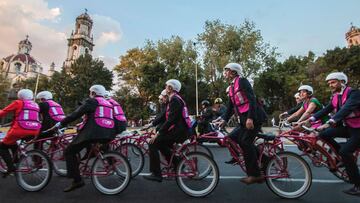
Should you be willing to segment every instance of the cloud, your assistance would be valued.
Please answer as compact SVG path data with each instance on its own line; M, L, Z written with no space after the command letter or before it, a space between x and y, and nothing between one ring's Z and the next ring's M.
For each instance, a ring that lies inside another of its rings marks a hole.
M101 48L106 46L107 44L117 42L121 40L122 34L120 23L111 17L96 14L92 16L94 23L94 41L95 45Z
M72 22L65 22L69 25L60 29L51 28L51 24L61 21L62 10L58 7L54 7L50 8L46 0L0 0L0 26L1 24L0 35L1 42L0 51L0 58L6 57L17 52L19 41L24 40L26 35L29 35L29 39L33 46L30 54L38 61L40 62L46 72L52 62L55 62L56 70L59 70L66 58L67 48L67 39L70 35L72 29L75 29L74 24L76 17L75 15ZM122 33L120 23L116 20L110 17L96 14L90 15L94 22L93 31L95 45L93 54L95 58L101 55L105 55L108 46L120 41L122 37ZM101 58L110 70L117 64L118 59L107 56Z
M116 42L120 40L120 35L119 33L111 32L102 32L100 36L96 41L96 44L99 46L104 46L108 43L112 42Z
M43 24L45 21L54 22L58 21L61 15L61 11L60 8L49 8L48 3L44 0L1 0L0 5L0 22L1 26L0 33L1 44L0 49L0 57L4 57L16 53L19 41L24 40L26 35L29 35L29 39L33 46L30 54L41 63L46 71L53 60L58 68L60 67L66 56L67 37L65 33L51 28Z
M106 67L110 70L111 70L119 63L119 59L115 57L111 57L105 56L99 55L101 56L98 56L99 59L103 61Z

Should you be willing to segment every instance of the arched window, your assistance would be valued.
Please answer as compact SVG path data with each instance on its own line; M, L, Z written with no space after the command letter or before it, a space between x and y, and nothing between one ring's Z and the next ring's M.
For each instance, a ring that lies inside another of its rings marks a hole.
M76 57L76 53L75 53L77 49L77 46L73 46L72 58L75 59Z
M21 63L18 62L14 64L15 66L15 71L16 75L19 75L21 70L21 65L22 67Z

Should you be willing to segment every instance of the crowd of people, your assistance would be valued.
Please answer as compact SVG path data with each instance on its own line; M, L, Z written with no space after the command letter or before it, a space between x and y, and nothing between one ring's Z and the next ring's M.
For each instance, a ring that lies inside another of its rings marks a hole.
M11 112L15 115L10 129L0 144L0 155L6 163L8 170L2 174L4 178L15 171L15 167L9 151L16 151L17 145L15 141L29 137L45 137L52 136L53 131L42 133L50 129L64 127L78 119L82 118L82 122L78 126L78 134L65 151L65 155L68 177L73 179L69 187L65 188L63 192L68 192L85 185L79 173L79 161L75 155L92 143L107 143L120 133L126 129L126 117L119 103L115 101L102 85L92 85L89 90L89 97L71 114L65 115L60 105L53 100L51 92L44 91L37 94L38 104L33 99L33 94L31 90L23 89L18 92L18 99L0 111L0 118ZM308 125L320 131L319 137L334 147L341 156L345 168L353 187L343 192L347 194L360 195L360 176L358 167L352 155L355 150L360 147L360 90L348 86L348 78L343 72L333 72L326 77L326 81L332 93L331 101L324 107L315 96L315 90L309 85L300 85L295 96L297 106L281 114L289 122L293 122L296 130L303 131L301 125ZM237 125L228 135L243 149L247 176L241 179L244 184L262 183L266 180L260 171L257 161L257 152L254 141L266 119L266 114L262 106L257 100L250 80L242 76L242 66L237 63L229 63L224 68L224 76L230 82L227 91L229 101L226 107L221 98L216 98L212 105L210 101L206 100L202 101L200 114L198 118L198 133L202 134L212 131L208 123L213 122L223 128L231 117L235 116ZM151 138L149 147L150 165L150 175L144 175L145 179L162 183L159 150L169 162L173 143L183 143L193 132L193 124L189 116L187 106L180 93L182 83L176 79L170 79L165 83L165 88L159 95L161 110L151 125L156 127L156 134ZM347 142L341 146L333 139L336 137L344 137L348 138ZM179 161L175 156L172 163L175 167ZM41 144L37 144L36 148L42 148ZM231 159L228 163L232 163Z

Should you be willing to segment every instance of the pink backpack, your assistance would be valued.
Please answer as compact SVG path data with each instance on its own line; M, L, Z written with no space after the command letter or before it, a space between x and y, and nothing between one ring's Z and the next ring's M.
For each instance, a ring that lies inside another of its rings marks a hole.
M96 124L102 127L107 128L114 128L113 109L113 105L103 97L96 97L95 99L98 101L98 105L95 111L95 116L94 116Z
M38 104L31 100L23 100L23 105L22 109L19 114L16 118L21 128L29 130L37 130L41 128L41 124L39 118L39 112L40 110Z
M48 112L50 116L53 120L58 121L58 122L63 120L65 117L64 112L60 104L59 104L52 100L48 100L46 101L49 105L49 112Z
M115 119L117 119L119 121L125 121L125 122L127 121L124 113L122 108L118 102L113 99L109 99L108 101L113 105L114 111L114 115Z

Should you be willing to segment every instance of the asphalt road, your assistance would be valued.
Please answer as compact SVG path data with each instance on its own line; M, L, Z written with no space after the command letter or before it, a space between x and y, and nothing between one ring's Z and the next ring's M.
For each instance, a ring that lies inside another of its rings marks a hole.
M43 191L32 193L23 191L17 185L14 177L9 177L5 179L0 179L0 203L9 202L13 203L18 202L34 203L41 202L49 202L53 203L58 202L155 202L159 203L164 202L212 202L300 202L342 202L360 202L360 197L347 195L340 191L352 186L342 182L333 175L325 168L318 168L311 166L313 177L313 182L309 192L299 199L291 200L281 199L270 191L265 184L258 184L247 186L238 180L245 175L238 167L224 164L224 161L229 159L229 155L226 149L215 146L210 146L220 170L221 179L215 191L210 195L204 198L192 198L183 193L177 186L175 180L165 180L161 183L153 182L145 180L141 175L148 173L148 160L146 160L145 167L142 174L132 180L128 188L121 194L114 196L106 196L99 193L92 185L90 179L85 179L86 185L84 187L69 193L63 193L62 190L70 183L69 179L59 177L54 175L49 185ZM288 150L292 151L296 151L295 147L289 145Z

